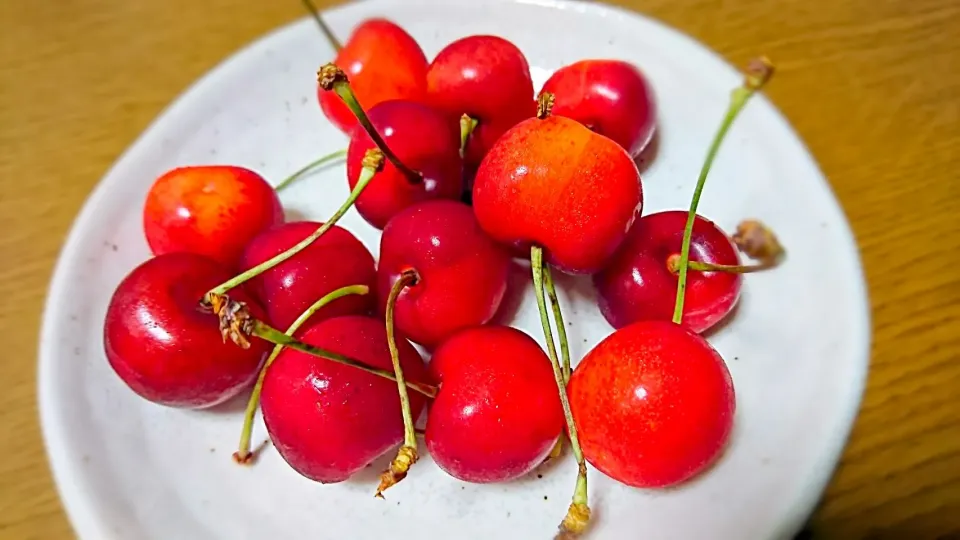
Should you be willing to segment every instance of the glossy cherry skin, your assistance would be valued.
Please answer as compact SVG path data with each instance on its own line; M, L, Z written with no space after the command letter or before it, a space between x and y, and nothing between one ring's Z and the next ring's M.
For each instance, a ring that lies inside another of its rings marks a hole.
M427 78L430 103L445 111L457 122L464 113L479 121L466 146L465 161L471 165L479 164L485 154L501 135L522 120L533 117L536 112L533 86L528 63L522 52L511 42L499 37L487 35L475 35L456 40L440 51L430 65Z
M356 201L355 206L362 217L376 228L382 229L392 216L404 208L418 202L433 199L458 199L462 193L462 160L459 154L459 134L454 123L438 110L426 104L398 100L383 102L367 111L369 118L388 146L403 164L424 175L421 182L413 183L388 160ZM376 145L364 130L356 129L349 143L347 159L347 174L351 189L355 187L360 175L364 154Z
M230 166L192 166L173 169L157 179L148 193L143 213L143 222L146 239L154 255L178 252L190 252L207 256L233 269L245 245L262 230L282 222L284 218L282 207L274 189L258 174L245 168Z
M670 322L644 321L619 329L588 353L573 372L568 388L570 403L584 456L595 467L608 476L630 486L646 488L659 488L679 484L701 473L715 461L725 447L732 429L735 410L735 394L730 374L722 358L701 336Z
M397 99L424 101L427 93L426 76L428 65L426 57L417 42L404 30L393 22L380 18L372 18L356 27L335 58L334 63L346 73L354 93L364 110L368 110L381 102ZM356 118L335 93L318 87L318 97L323 112L340 130L349 135L358 124Z
M381 237L379 267L377 272L378 294L381 312L385 311L390 290L404 270L413 269L418 275L417 283L404 288L398 297L395 312L395 325L414 341L431 348L461 329L486 323L495 315L505 294L512 257L505 247L496 243L481 230L470 207L458 201L437 200L421 203L407 208L390 220Z
M668 321L672 319L676 297L678 277L668 266L668 259L674 255L679 256L688 213L684 211L665 211L645 216L635 222L626 239L604 270L594 275L593 280L598 292L598 301L602 314L616 329L641 320L657 320ZM683 324L695 332L703 332L719 322L732 310L738 300L742 284L742 275L724 272L705 272L689 270L684 301ZM737 250L727 235L712 222L698 215L694 222L690 251L690 260L725 265L740 265Z
M250 338L250 348L243 349L229 341L225 343L221 337L216 316L200 310L199 302L208 290L230 278L230 272L211 259L193 253L174 253L155 257L141 264L122 280L110 300L104 323L104 348L111 367L134 392L152 402L173 407L202 408L218 404L240 393L252 383L265 356L272 346L262 340ZM230 291L231 298L245 302L255 317L263 317L263 311L241 287Z
M439 467L452 476L464 481L482 483L509 481L527 474L546 458L560 434L564 424L564 417L549 359L534 340L519 330L502 326L483 326L465 330L453 336L439 347L431 360L430 369L442 387L429 409L425 439L428 450Z
M301 475L321 483L333 483L345 480L403 441L403 422L396 382L347 366L285 348L267 370L262 389L261 404L266 427L273 443L285 461ZM364 316L343 316L324 320L306 328L297 334L303 342L349 356L370 366L393 371L388 347L384 321ZM402 335L398 335L397 343L401 365L408 380L428 383L426 368L420 355ZM425 404L425 397L412 390L409 395L414 419L420 415Z
M653 138L656 124L656 103L651 86L639 69L627 62L616 60L582 60L557 70L544 85L542 91L551 93L556 97L551 113L576 120L589 128L614 140L636 158Z
M639 173L633 159L615 142L586 128L578 122L558 116L550 116L545 119L531 119L518 124L497 141L481 164L474 181L473 206L480 225L493 238L528 252L531 243L543 247L548 262L569 273L594 273L602 268L620 244L641 208L643 199Z
M334 290L351 285L366 285L375 291L375 265L373 257L364 245L350 232L338 226L334 226L307 247L292 257L249 281L250 291L257 296L267 311L271 324L282 330L287 328L316 301ZM309 221L287 222L267 230L254 238L244 251L240 263L241 269L248 269L268 260L298 243L318 229L322 223ZM349 314L368 314L375 304L373 294L361 295L347 295L328 304L311 316L311 321Z

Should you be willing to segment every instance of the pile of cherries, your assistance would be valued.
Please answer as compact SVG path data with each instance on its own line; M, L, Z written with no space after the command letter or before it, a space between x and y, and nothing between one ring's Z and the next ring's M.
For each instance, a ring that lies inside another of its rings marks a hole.
M504 482L526 475L568 443L580 467L575 492L560 534L582 533L589 520L585 462L624 484L644 488L674 486L704 471L720 454L731 432L735 406L734 387L723 359L700 334L729 314L740 294L743 273L774 266L783 253L772 233L756 221L745 221L733 237L694 212L708 169L734 116L773 73L766 61L751 64L708 154L690 210L641 215L643 195L636 159L652 140L656 114L651 87L637 68L620 60L584 60L557 70L535 97L527 59L511 41L485 34L451 42L430 63L413 37L391 21L375 18L357 26L334 60L319 70L319 102L325 115L350 138L345 164L352 195L327 222L285 221L277 190L254 171L234 166L190 166L173 169L155 181L144 204L144 231L154 256L127 275L113 294L105 320L104 345L110 365L133 391L153 403L182 408L208 408L253 388L236 460L251 461L250 429L259 403L270 438L284 460L303 476L325 484L343 481L389 451L400 449L381 479L377 494L404 478L420 455L419 436L442 471L467 482ZM593 277L603 315L616 330L572 367L552 270ZM504 299L512 260L528 258L547 348L517 329L490 323ZM334 223L352 207L381 233L379 262L352 233ZM427 414L423 433L413 425L425 409ZM412 342L433 353L429 364ZM739 250L758 262L742 265Z

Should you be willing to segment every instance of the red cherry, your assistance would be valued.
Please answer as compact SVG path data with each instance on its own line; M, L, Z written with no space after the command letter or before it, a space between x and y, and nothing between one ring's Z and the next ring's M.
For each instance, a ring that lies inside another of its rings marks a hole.
M427 81L430 102L457 120L465 114L478 122L471 134L464 157L467 164L478 165L489 149L502 134L521 121L534 116L536 109L533 86L528 63L522 52L511 42L499 37L487 35L477 35L456 40L440 51L429 67Z
M403 441L403 423L396 383L366 372L285 348L267 370L262 389L261 404L264 420L271 439L285 461L303 476L325 484L343 481ZM363 316L346 316L327 319L305 329L298 336L303 342L354 358L369 366L393 371L383 320ZM401 338L397 343L401 365L408 380L425 382L427 374L423 360L410 343ZM411 392L410 399L414 419L422 412L426 400L419 394Z
M111 298L104 323L104 347L109 363L122 380L136 393L149 401L173 407L198 408L216 405L238 394L252 383L263 360L271 345L263 340L251 340L250 348L242 349L231 343L224 343L219 332L216 316L201 311L199 304L207 290L230 277L229 272L213 260L193 253L173 253L152 258L136 268L122 280ZM232 298L245 302L256 317L262 314L260 307L240 288L231 292Z
M334 225L323 235L293 257L251 279L249 286L267 310L271 324L285 330L315 301L333 291L351 285L367 285L372 290L375 286L375 262L369 251L352 233ZM286 223L266 230L251 241L240 260L240 268L245 269L252 268L297 244L319 228L321 223L306 221ZM314 322L336 316L368 313L375 303L371 295L347 295L328 304L314 314L310 320Z
M377 173L354 204L359 212L372 226L382 229L393 215L414 203L430 199L458 199L462 191L462 161L459 155L459 136L453 123L441 112L425 104L399 100L380 103L367 112L370 121L400 161L421 175L422 179L415 183L389 160L385 161L382 170ZM377 147L365 130L357 129L351 137L347 159L347 173L351 189L357 185L366 152Z
M432 348L459 330L486 323L495 315L506 292L511 260L510 253L483 233L469 206L457 201L428 201L405 209L389 221L380 238L380 264L377 270L377 289L381 312L385 310L390 290L403 272L413 270L416 274L416 283L406 286L397 298L394 320L398 328L413 341Z
M612 478L634 487L666 487L686 481L703 471L715 461L725 446L731 432L735 409L735 395L731 378L724 361L704 338L672 322L644 321L620 329L597 345L575 369L568 386L569 398L584 455L593 466Z
M552 110L553 114L574 119L596 132L613 139L635 157L640 154L653 137L656 123L656 106L652 88L642 73L632 64L617 60L583 60L562 68L555 72L544 85L542 91L552 93L556 98Z
M679 257L688 213L684 211L666 211L645 216L635 222L626 239L604 270L594 276L601 312L616 329L641 320L671 321L673 315L677 292L678 275L671 268L671 257ZM688 275L682 323L693 331L699 333L715 325L731 311L739 298L742 282L742 275L720 271L712 272L689 271ZM736 249L726 234L712 222L697 215L691 239L690 260L732 266L741 264Z
M208 256L232 269L247 243L262 230L282 222L284 217L280 201L274 189L258 174L245 168L230 166L192 166L173 169L156 180L147 195L143 216L144 228L147 242L155 255L178 252L189 252Z
M427 59L417 42L404 30L393 22L381 18L367 19L356 28L336 56L334 63L342 68L348 75L358 100L365 109L369 109L386 100L404 99L424 101L426 94ZM356 118L337 96L318 88L318 98L324 114L342 131L349 135L358 124Z
M480 166L474 182L473 205L478 221L485 231L499 241L526 249L532 244L544 247L548 261L562 270L573 273L593 273L600 270L622 241L642 205L642 192L638 170L630 156L615 142L586 128L581 124L563 117L550 116L544 119L533 118L518 124L497 141Z
M534 340L520 331L510 327L487 326L464 330L442 344L432 358L430 368L442 386L429 411L425 439L428 450L438 465L451 476L465 481L481 483L507 481L523 476L542 462L558 439L565 421L549 360Z

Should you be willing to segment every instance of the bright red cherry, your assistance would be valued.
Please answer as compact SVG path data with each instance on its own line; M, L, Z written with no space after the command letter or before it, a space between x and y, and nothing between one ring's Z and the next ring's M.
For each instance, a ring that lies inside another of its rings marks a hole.
M301 475L322 483L333 483L345 480L403 441L403 423L396 383L350 366L346 366L285 348L268 368L262 388L261 405L265 423L272 441L285 461ZM346 316L327 319L304 329L298 336L303 342L351 357L369 366L393 371L383 320L362 316ZM423 360L411 344L401 337L397 342L401 365L408 381L427 381L428 377ZM415 419L422 411L426 401L421 394L410 392L411 410Z
M462 160L459 155L459 135L454 124L441 112L430 106L409 101L385 101L366 112L370 121L403 165L423 175L421 180L414 182L388 160L356 201L355 206L362 217L375 227L382 229L393 215L412 204L429 199L458 199L462 192ZM367 151L377 147L365 130L358 129L352 134L347 157L347 173L351 189L357 184Z
M489 149L503 133L521 121L534 116L536 109L533 86L528 63L522 52L511 42L499 37L487 35L475 35L454 41L441 50L430 65L427 80L430 102L448 113L456 122L465 113L478 122L468 141L464 157L467 164L478 165Z
M428 347L433 347L459 330L488 322L495 314L506 291L511 259L507 250L484 234L477 222L470 207L458 201L437 200L421 203L407 208L390 220L381 237L379 266L377 274L378 294L381 311L385 309L390 290L402 273L411 270L417 274L416 283L406 286L397 298L394 321L397 327L412 340Z
M570 402L584 456L595 467L608 476L630 486L648 488L672 486L694 477L713 463L724 449L732 429L735 409L735 395L731 377L723 360L704 338L672 322L644 321L627 326L613 333L588 353L573 372L568 388Z
M617 60L583 60L562 68L555 72L545 84L542 90L553 94L556 98L552 111L557 115L574 119L591 129L614 140L636 158L653 138L656 122L656 105L652 89L643 74L632 64Z
M430 407L426 429L426 445L435 462L451 476L466 481L480 483L510 481L529 472L543 461L557 440L564 424L564 418L550 361L532 338L512 327L485 326L465 330L453 336L439 347L432 358L430 368L441 385L439 393Z
M232 270L245 246L253 237L268 227L282 223L284 216L280 201L274 189L258 174L245 168L230 166L191 166L173 169L157 179L148 193L143 214L143 223L147 242L155 255L179 252L197 253L212 258Z
M296 255L249 281L249 290L257 296L267 311L271 325L285 330L310 306L318 299L337 289L352 285L366 285L373 290L376 276L374 259L365 246L351 232L334 225L324 234ZM241 269L248 269L268 260L298 243L320 227L321 223L306 221L286 223L265 231L253 239L244 252L240 262ZM374 305L373 295L347 295L328 304L314 314L310 320L314 322L331 317L352 314L368 314Z
M422 101L426 98L426 77L428 62L418 43L404 30L393 22L381 18L367 19L356 28L336 56L334 63L346 72L359 102L365 109L369 109L384 101L399 99ZM324 114L342 131L349 135L358 124L356 118L337 96L318 88L318 98Z
M259 366L272 345L259 339L252 339L250 348L243 349L221 338L216 315L200 311L199 303L207 291L230 277L230 272L208 257L190 253L173 253L155 257L141 264L122 280L110 300L104 324L104 346L107 358L113 369L134 392L149 401L173 407L200 408L219 404L246 389L256 378ZM231 291L231 297L247 304L254 316L262 317L262 310L240 287Z
M569 273L593 273L600 270L622 241L642 206L642 192L639 173L633 160L620 145L608 138L591 131L578 122L560 116L549 116L544 119L535 118L521 122L497 141L481 164L474 181L473 206L481 227L496 240L526 250L532 244L543 247L548 262Z
M665 211L645 216L635 222L626 239L604 270L594 275L593 280L598 292L598 301L603 315L616 329L641 320L671 321L676 300L678 276L673 266L678 263L688 212L684 211ZM723 271L705 272L689 270L684 302L683 324L695 332L702 332L722 320L734 307L739 297L742 283L742 275ZM740 265L736 248L724 232L712 222L697 215L691 237L690 260L722 265Z

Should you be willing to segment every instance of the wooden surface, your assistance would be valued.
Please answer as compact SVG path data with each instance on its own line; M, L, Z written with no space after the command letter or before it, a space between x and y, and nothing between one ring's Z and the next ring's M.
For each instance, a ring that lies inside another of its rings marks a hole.
M777 60L780 71L769 93L810 146L844 206L861 245L873 306L875 339L867 395L844 458L812 524L816 537L920 539L960 535L960 106L960 1L950 0L620 0L695 36L738 64L760 51ZM71 538L48 471L35 409L35 357L39 319L51 267L73 217L100 176L162 108L196 78L251 39L302 14L297 1L182 0L74 0L58 2L3 0L0 4L0 323L6 350L0 365L0 436L5 448L0 466L0 537L13 540Z

